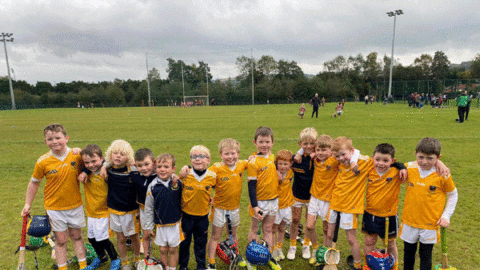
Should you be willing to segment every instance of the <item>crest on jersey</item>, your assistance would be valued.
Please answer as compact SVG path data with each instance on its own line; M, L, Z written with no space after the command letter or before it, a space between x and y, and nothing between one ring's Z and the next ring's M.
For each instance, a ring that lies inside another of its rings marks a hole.
M75 170L76 168L76 163L77 162L73 161L72 160L71 165Z
M392 177L388 177L386 180L387 183L391 183L393 179Z

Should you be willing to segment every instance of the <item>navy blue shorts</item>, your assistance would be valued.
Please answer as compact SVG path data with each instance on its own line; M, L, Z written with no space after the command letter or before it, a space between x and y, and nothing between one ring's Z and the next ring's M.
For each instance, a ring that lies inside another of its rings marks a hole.
M385 235L385 217L379 217L371 214L365 211L363 216L362 225L362 232L372 235L377 234L380 238L384 239ZM389 227L388 234L390 239L396 238L398 233L398 216L389 216Z

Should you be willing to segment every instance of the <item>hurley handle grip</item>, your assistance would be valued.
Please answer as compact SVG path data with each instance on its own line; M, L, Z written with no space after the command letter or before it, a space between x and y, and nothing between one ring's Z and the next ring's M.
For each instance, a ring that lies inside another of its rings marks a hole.
M441 230L441 246L442 252L443 254L447 254L448 250L447 245L447 241L446 236L447 238L447 233L446 228L442 227L441 226L440 232Z
M20 247L25 247L26 245L26 235L28 219L28 215L25 215L23 218L22 230L21 237L21 242Z

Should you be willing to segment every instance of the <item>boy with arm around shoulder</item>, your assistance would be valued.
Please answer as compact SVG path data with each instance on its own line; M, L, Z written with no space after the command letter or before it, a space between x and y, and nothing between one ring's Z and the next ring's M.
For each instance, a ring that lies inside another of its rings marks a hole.
M98 268L101 264L105 262L110 258L111 262L110 270L117 270L120 266L120 260L116 251L112 243L109 239L109 214L107 204L107 198L108 186L103 177L99 174L104 160L101 148L95 144L90 144L83 149L80 154L84 163L86 168L91 172L88 176L88 179L84 182L85 206L88 228L87 233L88 239L95 251L97 256L94 260L85 270L92 270Z
M179 256L179 264L181 270L187 269L190 253L190 245L193 235L195 256L197 264L197 269L206 269L206 250L208 238L208 230L209 224L208 215L210 210L211 192L215 186L216 180L216 174L207 169L210 162L210 152L208 148L202 145L195 145L190 151L190 158L192 167L188 175L182 179L183 186L182 195L182 219L181 224L185 239L180 243Z
M67 242L69 237L72 240L74 249L79 262L80 269L85 269L87 266L84 243L81 232L81 230L85 225L85 219L79 183L77 181L77 176L82 163L80 155L74 155L67 145L69 138L64 127L59 124L51 124L44 128L45 143L51 151L42 156L37 160L33 174L27 188L25 204L21 214L23 216L30 216L31 206L40 185L40 181L45 177L47 182L44 191L44 206L50 219L52 229L55 235L56 243L56 258L59 270L63 270L67 269Z
M458 193L451 176L444 177L436 173L435 165L441 156L441 142L434 138L428 137L422 139L415 148L416 162L411 162L407 164L408 177L407 180L407 186L402 217L402 225L400 231L400 237L404 242L404 270L414 270L415 256L417 248L417 242L420 242L420 270L432 269L432 255L433 245L439 241L439 227L448 227L450 224L450 218L454 211L458 198Z
M183 239L183 234L180 227L181 213L181 205L182 183L173 177L175 170L175 159L173 155L169 154L162 154L157 157L155 161L155 165L157 176L150 184L147 191L145 203L144 221L145 239L149 239L155 234L155 242L160 248L160 261L166 266L166 270L175 270L178 262L178 247ZM156 226L156 233L153 232Z
M107 204L110 214L110 227L116 234L118 251L121 261L122 267L131 264L127 257L126 243L127 237L131 237L134 253L134 258L135 262L140 261L140 249L139 226L137 218L138 212L138 205L136 199L136 189L131 177L131 172L136 172L136 168L133 166L134 162L134 152L130 144L123 140L114 140L106 152L106 160L112 167L107 170L108 178L108 187Z
M262 222L262 227L264 238L268 246L271 253L274 246L272 229L275 218L278 211L278 178L276 168L274 162L275 158L271 151L274 142L273 131L268 127L262 127L257 128L253 142L257 149L257 155L252 159L250 159L247 167L248 181L248 189L250 201L250 205L251 227L248 236L249 243L256 238L260 220ZM269 262L271 269L280 270L281 268L273 257Z

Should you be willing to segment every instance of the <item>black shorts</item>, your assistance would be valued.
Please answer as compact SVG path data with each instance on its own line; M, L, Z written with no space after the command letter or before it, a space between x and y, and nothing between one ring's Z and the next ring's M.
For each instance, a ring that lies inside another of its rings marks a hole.
M372 235L377 235L384 240L385 234L385 217L381 217L375 216L365 211L363 216L362 225L362 232ZM389 229L388 231L389 239L393 239L397 237L398 231L398 216L389 216Z

